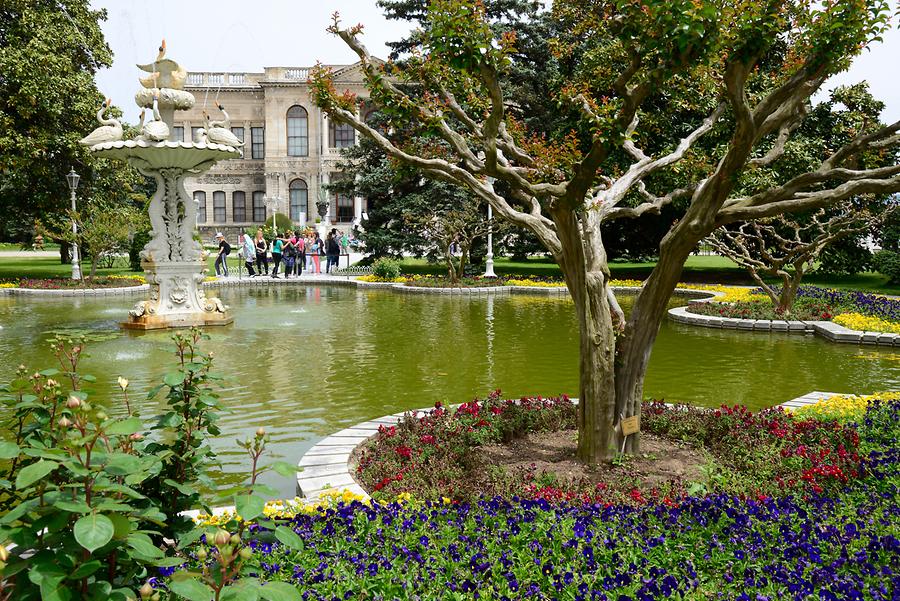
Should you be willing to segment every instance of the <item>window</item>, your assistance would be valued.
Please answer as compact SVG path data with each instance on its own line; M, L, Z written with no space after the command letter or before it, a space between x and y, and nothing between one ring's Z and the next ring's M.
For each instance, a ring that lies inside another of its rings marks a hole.
M206 223L207 218L206 215L206 193L202 191L195 191L193 197L194 197L194 201L198 203L198 207L197 220L198 223Z
M213 210L214 208L213 221L216 223L225 223L226 219L226 208L225 191L213 191Z
M251 158L256 159L260 159L264 158L265 149L264 136L264 127L251 127Z
M290 184L289 195L290 199L289 216L291 220L298 222L308 220L309 216L308 209L308 187L306 182L300 179L295 179Z
M196 127L191 127L191 142L197 142L201 131L202 131L206 128L200 127L198 127L194 126Z
M233 127L232 126L231 131L241 142L244 142L244 127Z
M255 191L252 195L252 201L253 221L259 223L264 223L266 220L266 211L264 199L264 192L260 191Z
M344 148L353 146L355 142L355 137L353 128L350 125L338 123L331 121L330 132L331 142L330 146L333 148Z
M287 154L290 156L308 156L308 113L302 106L293 106L287 112Z
M184 142L184 127L179 126L175 126L173 134L173 141L178 142Z
M336 223L351 223L354 218L354 201L353 197L347 194L339 193L336 196Z
M236 223L246 222L246 196L244 191L236 191L232 193L233 209L232 221Z

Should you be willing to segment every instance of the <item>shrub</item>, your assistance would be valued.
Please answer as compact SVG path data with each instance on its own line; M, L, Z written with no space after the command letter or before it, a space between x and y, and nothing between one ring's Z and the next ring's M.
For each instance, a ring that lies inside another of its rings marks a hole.
M400 277L401 273L400 262L391 259L383 258L376 261L373 266L373 275L380 280L388 281L392 281Z
M142 271L141 260L140 253L150 240L152 235L150 231L145 231L136 231L131 240L129 248L129 263L131 271Z
M881 250L874 254L872 263L876 271L888 277L891 283L900 283L900 253L887 250Z

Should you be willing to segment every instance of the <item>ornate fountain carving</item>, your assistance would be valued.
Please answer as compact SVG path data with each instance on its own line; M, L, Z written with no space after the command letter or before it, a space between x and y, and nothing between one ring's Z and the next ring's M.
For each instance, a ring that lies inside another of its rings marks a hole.
M141 252L142 263L150 289L148 299L137 303L129 312L129 319L123 326L136 329L152 329L201 325L225 325L233 320L226 306L217 298L207 298L201 287L206 267L201 246L193 237L196 227L197 205L184 188L184 178L204 173L220 160L241 157L240 150L226 143L157 141L143 135L137 139L123 140L111 137L99 142L88 139L91 152L98 156L125 160L156 181L157 189L150 202L149 217L153 231L150 241ZM174 111L192 108L194 96L182 89L186 72L175 61L165 58L165 41L154 63L137 66L151 75L140 80L143 87L135 96L138 106L154 109L155 114L172 129Z

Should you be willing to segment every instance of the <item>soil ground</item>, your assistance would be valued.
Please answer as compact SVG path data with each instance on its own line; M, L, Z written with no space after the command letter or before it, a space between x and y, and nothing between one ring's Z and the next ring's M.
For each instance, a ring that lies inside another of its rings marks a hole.
M500 466L513 473L532 473L537 481L541 475L553 475L560 485L583 483L614 482L625 476L640 486L653 487L674 480L684 483L704 480L702 468L707 462L706 457L699 451L683 443L644 434L641 439L641 454L629 457L619 464L586 465L575 460L577 430L563 430L554 432L534 433L501 445L487 445L480 448L482 467Z

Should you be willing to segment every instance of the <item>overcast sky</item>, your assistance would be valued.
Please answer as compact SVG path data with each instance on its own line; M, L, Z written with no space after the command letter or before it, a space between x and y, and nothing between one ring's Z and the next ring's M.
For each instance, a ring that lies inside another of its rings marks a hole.
M267 66L313 66L317 60L333 64L352 63L356 56L338 39L325 32L334 11L339 11L345 23L362 23L366 26L364 40L373 54L384 57L387 53L384 42L399 39L410 29L406 24L387 21L371 0L91 0L92 7L108 9L108 20L101 25L114 54L114 65L96 76L100 89L125 111L128 120L136 123L139 111L133 101L140 73L134 64L151 62L155 58L160 40L166 37L169 56L191 71L215 71L260 72ZM900 119L900 78L897 71L900 58L900 31L893 29L881 43L858 58L849 72L842 74L827 86L868 80L876 97L888 104L882 119L891 122Z

